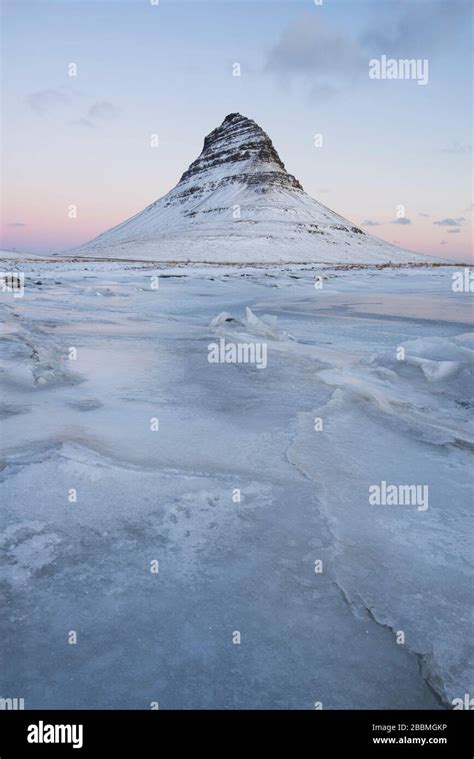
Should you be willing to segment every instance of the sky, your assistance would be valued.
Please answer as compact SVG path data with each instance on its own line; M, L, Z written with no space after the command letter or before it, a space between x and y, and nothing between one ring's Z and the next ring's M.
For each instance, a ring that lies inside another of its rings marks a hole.
M310 195L376 236L412 250L461 262L472 260L472 5L464 0L316 0L220 0L216 2L194 0L2 0L2 126L1 155L2 207L2 248L44 253L67 249L88 240L139 211L171 189L202 148L204 137L234 111L254 119L270 136L288 170L296 176ZM383 58L427 60L427 84L419 84L419 78L371 79L369 61ZM157 134L158 146L151 146L151 136Z

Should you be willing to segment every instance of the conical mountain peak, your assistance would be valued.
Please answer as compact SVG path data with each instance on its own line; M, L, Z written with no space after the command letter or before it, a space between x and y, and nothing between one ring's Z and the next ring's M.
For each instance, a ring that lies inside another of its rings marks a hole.
M361 229L306 194L297 179L287 172L268 134L253 120L234 111L205 137L202 151L185 172L176 186L142 211L75 250L75 254L170 261L241 262L382 262L420 259L414 254L409 254L364 233Z
M181 177L180 183L199 183L208 181L210 172L215 175L217 170L222 182L239 180L245 184L259 186L262 192L274 185L302 191L300 183L288 173L269 137L256 122L238 113L230 113L220 125L205 137L202 152Z

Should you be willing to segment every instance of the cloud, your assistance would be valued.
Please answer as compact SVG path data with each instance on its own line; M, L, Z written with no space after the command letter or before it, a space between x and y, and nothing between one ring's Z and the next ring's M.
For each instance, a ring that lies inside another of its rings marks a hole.
M433 223L434 225L445 226L460 226L458 225L465 221L465 219L462 215L461 217L453 218L446 218L438 221L434 221Z
M309 95L312 99L320 101L328 101L332 99L339 93L339 88L331 84L325 83L320 83L316 82L316 83L312 85L309 91Z
M417 214L419 215L417 216L421 217L430 218L430 214L421 212Z
M289 23L283 31L279 39L267 53L264 70L278 75L282 84L293 78L301 78L309 84L309 94L312 98L327 99L348 86L353 86L357 79L368 81L368 62L375 56L383 54L396 58L432 58L435 52L451 49L470 26L470 0L452 0L445 2L428 4L426 0L398 0L397 3L370 3L370 17L361 33L343 32L322 20L318 12L308 13Z
M20 222L14 222L12 223L8 223L7 225L8 227L19 228L28 226L24 223Z
M59 90L51 89L46 89L31 93L27 98L27 102L34 111L40 115L44 115L54 110L55 108L69 104L69 98Z
M442 148L441 152L452 154L468 154L473 152L473 148L472 144L465 144L457 142L453 142L450 147Z
M95 128L95 125L88 119L83 117L83 118L78 119L70 122L72 124L70 125L80 126L88 128Z
M361 62L360 51L355 42L340 32L331 30L328 26L323 24L320 19L312 15L306 15L298 20L291 22L284 31L279 41L268 54L267 66L276 70L315 71L319 73L345 71L356 63Z
M447 230L447 233L454 234L462 232L460 228L453 228L455 229L451 229Z
M92 129L97 127L106 122L115 119L119 113L118 109L110 102L105 100L93 102L88 110L86 116L82 117L70 122L71 125Z
M108 101L103 100L95 102L89 109L88 114L89 119L93 121L105 121L113 119L118 115L118 111L113 104Z
M361 44L370 47L374 54L385 54L389 57L417 58L430 57L442 49L449 50L466 28L470 28L470 0L449 0L449 2L428 3L424 0L399 0L395 3L380 3L375 5L371 22L360 38Z
M444 240L440 242L440 245L445 245L448 243Z
M313 98L328 99L337 93L344 82L352 81L357 74L367 69L367 57L354 39L322 22L320 18L312 14L306 14L297 20L291 22L284 30L279 40L267 54L265 70L284 77L298 75L311 78L311 86L310 93Z
M366 220L362 222L362 226L364 226L375 227L380 225L380 223L376 221L370 219L366 219Z
M397 219L390 222L393 224L404 225L408 225L412 223L410 219L406 217L397 218Z

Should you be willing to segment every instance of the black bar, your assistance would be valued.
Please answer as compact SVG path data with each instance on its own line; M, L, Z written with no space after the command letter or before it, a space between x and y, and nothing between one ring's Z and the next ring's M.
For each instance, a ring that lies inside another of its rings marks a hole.
M0 712L0 759L39 756L124 756L157 757L166 751L164 740L170 740L174 753L188 743L197 751L219 741L222 755L242 743L256 749L255 738L263 739L266 746L274 742L277 748L283 749L283 740L293 744L292 757L300 753L309 739L312 757L325 757L343 751L343 756L358 756L455 757L472 759L474 752L472 711L364 711L263 711L85 711L21 710ZM49 743L49 737L69 739L69 743ZM28 735L32 739L43 739L42 743L28 743ZM214 722L216 731L211 730ZM55 729L61 725L68 727Z

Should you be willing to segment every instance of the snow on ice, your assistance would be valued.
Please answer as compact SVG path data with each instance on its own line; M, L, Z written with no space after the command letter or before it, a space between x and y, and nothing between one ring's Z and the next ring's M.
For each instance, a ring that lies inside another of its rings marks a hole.
M467 293L453 293L450 269L324 271L323 288L314 289L315 270L302 268L162 267L144 264L40 262L24 263L25 289L22 299L2 292L0 302L4 323L0 369L3 465L1 476L1 580L7 604L1 622L4 656L0 692L24 696L26 708L145 708L158 701L161 708L313 708L318 701L326 708L450 708L453 700L473 691L470 660L472 556L469 526L472 492L469 463L474 445L472 420L473 333ZM265 341L268 361L263 371L251 363L208 363L208 344L222 339L229 343ZM429 509L370 503L369 488L380 483L429 486ZM151 277L161 276L159 289L150 288Z

